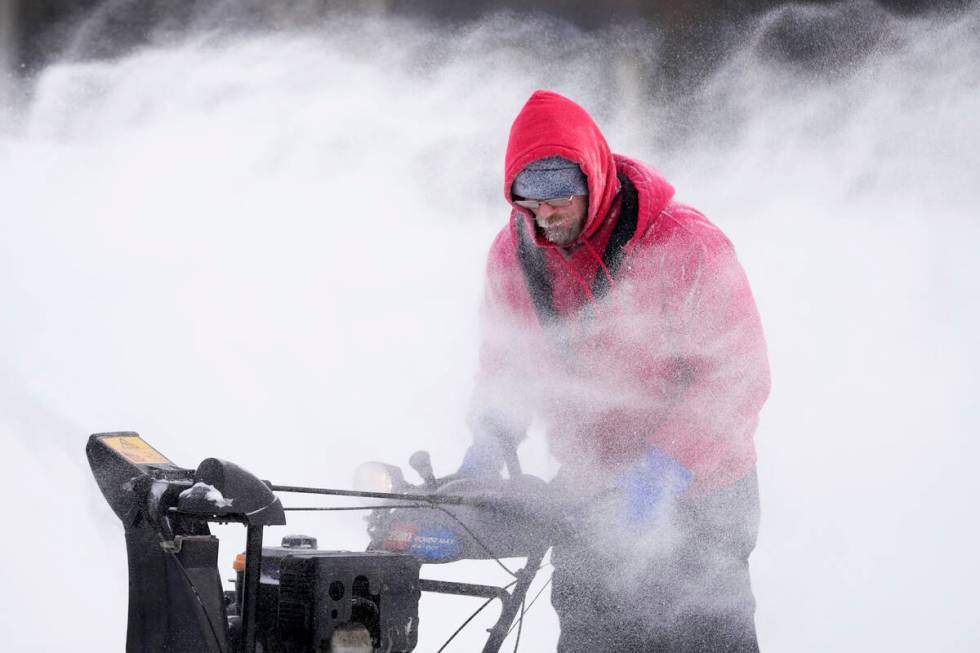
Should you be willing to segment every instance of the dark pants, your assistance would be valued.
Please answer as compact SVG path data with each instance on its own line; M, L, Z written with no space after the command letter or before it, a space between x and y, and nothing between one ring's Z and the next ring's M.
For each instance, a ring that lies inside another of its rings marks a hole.
M552 601L561 622L558 653L634 653L758 653L754 622L755 604L749 577L748 558L754 547L758 528L758 487L754 474L710 495L679 504L667 536L671 543L665 546L642 539L656 536L656 531L618 548L604 545L603 533L555 546L553 553L554 570Z

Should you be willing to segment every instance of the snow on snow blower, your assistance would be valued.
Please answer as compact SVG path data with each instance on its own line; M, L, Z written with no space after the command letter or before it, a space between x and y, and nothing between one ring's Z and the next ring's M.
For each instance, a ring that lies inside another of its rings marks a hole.
M355 490L281 486L262 480L233 463L209 457L192 470L173 463L132 431L90 435L86 449L91 468L103 495L124 525L129 569L128 653L407 653L415 649L419 635L418 603L421 591L485 598L482 608L499 599L502 609L482 651L496 653L517 619L523 619L525 597L555 532L543 514L545 482L520 473L516 461L510 464L510 479L478 484L468 480L435 481L427 453L417 452L409 462L425 481L419 487L405 482L399 467L368 462L355 472ZM277 548L263 546L263 528L284 525L289 510L346 510L369 509L367 552L319 550L313 537L288 535ZM522 556L527 562L506 587L421 579L420 566L466 559L496 559ZM224 592L217 567L219 539L211 534L208 523L241 523L245 528L245 551L235 559L236 589ZM361 498L375 503L362 507L284 507L276 493L300 493Z

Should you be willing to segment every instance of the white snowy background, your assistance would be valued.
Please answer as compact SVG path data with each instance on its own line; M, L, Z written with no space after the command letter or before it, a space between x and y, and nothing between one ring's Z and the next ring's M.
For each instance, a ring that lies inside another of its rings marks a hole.
M6 651L122 651L126 616L126 569L122 529L91 478L83 451L88 433L134 429L176 462L191 467L210 455L230 459L277 483L348 486L354 465L372 458L403 464L418 447L432 451L437 474L452 471L467 444L464 418L478 341L477 316L485 251L508 214L499 188L507 130L529 93L542 86L565 93L593 112L615 150L651 161L677 185L679 198L702 209L731 236L753 284L769 340L775 385L757 436L764 521L753 563L760 642L764 651L980 651L978 536L980 245L980 12L884 20L877 46L815 72L769 57L764 35L780 12L761 19L693 98L634 91L626 59L657 41L651 34L587 37L571 29L502 17L452 32L397 21L333 20L245 35L205 29L174 35L113 61L86 64L71 55L37 74L26 97L0 85L0 461L4 486L0 613ZM359 516L303 516L266 535L273 543L285 531L316 534L322 547L361 548L365 541ZM423 597L420 651L433 651L479 601ZM558 625L545 597L528 613L522 649L553 650ZM427 574L474 581L503 582L492 563L466 563ZM527 468L547 476L556 471L539 434L523 447ZM238 529L221 527L223 576L243 542ZM476 650L490 612L450 650Z

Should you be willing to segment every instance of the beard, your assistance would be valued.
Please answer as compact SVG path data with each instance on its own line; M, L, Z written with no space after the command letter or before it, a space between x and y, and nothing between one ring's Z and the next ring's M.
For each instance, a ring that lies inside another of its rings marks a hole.
M536 219L536 224L541 234L546 240L555 245L564 246L572 244L578 237L582 230L584 219L578 220L565 216L545 222Z
M554 228L550 229L542 229L542 235L546 240L555 245L563 246L571 244L577 237L578 234L567 228Z

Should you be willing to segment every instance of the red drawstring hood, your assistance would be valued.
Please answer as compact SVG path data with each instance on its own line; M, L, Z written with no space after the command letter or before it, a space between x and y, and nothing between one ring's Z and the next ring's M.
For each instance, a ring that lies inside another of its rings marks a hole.
M577 163L588 178L589 194L588 215L580 239L591 237L612 207L620 186L616 173L616 162L605 138L589 114L579 105L565 97L550 91L538 90L529 98L512 125L506 154L504 195L508 202L513 202L512 186L516 177L526 166L534 161L553 156L560 156ZM532 214L527 209L516 209L530 218ZM536 241L541 245L547 244L536 235ZM533 227L533 218L529 225Z

